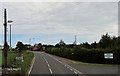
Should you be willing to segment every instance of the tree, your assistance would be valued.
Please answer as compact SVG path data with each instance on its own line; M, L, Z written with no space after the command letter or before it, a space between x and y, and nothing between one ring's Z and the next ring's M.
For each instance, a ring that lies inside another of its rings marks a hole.
M36 47L39 51L42 51L42 44L40 43L38 43Z
M90 48L91 47L89 43L87 42L83 43L80 45L85 48Z
M23 50L26 50L27 48L22 42L18 41L16 45L16 49L20 52Z
M61 41L54 46L56 47L60 47L66 45L64 41L63 40L59 40Z
M60 40L59 45L63 46L64 44L65 46L65 42L62 40Z
M91 43L91 47L93 48L97 48L97 44L96 41L93 43Z
M38 43L38 46L42 46L42 43Z
M110 48L112 44L110 43L112 43L112 39L111 38L108 34L108 32L106 35L102 35L102 37L100 41L99 42L99 46L102 48Z

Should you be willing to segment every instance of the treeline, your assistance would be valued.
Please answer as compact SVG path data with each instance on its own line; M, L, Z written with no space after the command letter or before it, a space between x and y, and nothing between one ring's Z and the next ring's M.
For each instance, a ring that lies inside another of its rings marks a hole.
M42 45L41 43L35 44L33 46L29 44L24 44L20 41L18 41L16 45L15 50L20 51L26 50L37 51L42 51L43 50Z
M16 45L15 50L18 50L20 52L24 50L29 50L29 47L32 46L28 44L24 44L20 41L18 41Z
M110 37L108 34L108 32L106 35L102 35L102 36L99 42L98 43L94 42L95 43L88 44L88 42L86 42L80 45L83 47L91 49L92 48L104 48L102 49L111 48L115 48L120 46L120 37Z
M102 36L99 42L97 43L95 42L90 44L87 42L80 44L81 45L69 44L70 45L63 43L65 42L61 40L60 42L53 47L54 46L47 48L46 47L46 52L52 54L63 57L79 61L87 62L92 63L98 63L105 64L107 60L107 63L112 64L120 64L120 37L110 37L107 33L106 35L102 35ZM104 57L104 53L113 53L113 57L115 58L112 59L105 59Z

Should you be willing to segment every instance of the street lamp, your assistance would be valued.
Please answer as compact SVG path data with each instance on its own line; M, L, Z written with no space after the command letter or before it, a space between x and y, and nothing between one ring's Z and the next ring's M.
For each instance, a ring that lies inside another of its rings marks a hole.
M10 23L10 52L11 50L11 23L14 21L9 20L8 23Z

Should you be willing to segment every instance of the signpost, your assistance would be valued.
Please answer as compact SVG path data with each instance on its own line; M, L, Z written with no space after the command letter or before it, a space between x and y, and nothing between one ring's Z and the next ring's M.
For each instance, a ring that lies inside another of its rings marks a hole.
M107 59L113 59L113 53L104 53L104 58Z
M106 60L106 65L108 63L107 60L110 59L112 60L113 58L113 53L104 53L104 57Z

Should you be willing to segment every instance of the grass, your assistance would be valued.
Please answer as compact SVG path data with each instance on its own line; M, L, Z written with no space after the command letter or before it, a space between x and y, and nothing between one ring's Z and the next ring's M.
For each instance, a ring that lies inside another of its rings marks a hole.
M116 65L108 64L101 64L93 63L89 63L78 61L76 61L72 60L73 63L78 64L85 65L98 66L120 66L120 65Z
M33 53L29 52L25 52L23 53L24 57L24 62L18 61L16 63L18 66L19 67L21 68L23 73L26 73L28 70L30 66L31 60L33 59L34 55Z
M25 51L20 53L19 52L15 52L11 51L13 52L8 52L8 67L11 68L21 68L21 72L22 74L26 74L30 66L30 64L34 56L35 55L31 52L29 52ZM20 56L20 54L23 54L24 60L24 62L21 61L19 60L14 59L18 56Z

